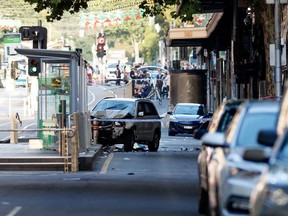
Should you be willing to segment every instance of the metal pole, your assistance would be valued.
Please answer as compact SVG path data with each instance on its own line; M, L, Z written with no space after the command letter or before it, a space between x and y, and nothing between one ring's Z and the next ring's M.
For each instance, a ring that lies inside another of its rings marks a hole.
M275 9L274 13L275 23L275 91L276 89L275 93L277 97L280 97L281 95L281 49L280 22L279 14L280 8L280 0L275 0Z
M231 81L231 98L236 98L236 86L235 69L234 71L235 63L235 45L237 30L237 14L238 0L234 0L233 9L233 23L232 32L231 49L231 75L230 79L231 77L230 83Z

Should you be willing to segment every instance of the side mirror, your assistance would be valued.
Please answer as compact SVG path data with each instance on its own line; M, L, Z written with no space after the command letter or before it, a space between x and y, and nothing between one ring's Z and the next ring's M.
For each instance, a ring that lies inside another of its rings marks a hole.
M142 111L138 112L138 116L141 117L145 116L144 115L144 113L145 112Z
M172 111L168 111L167 114L172 115L173 114Z
M202 140L202 145L205 145L211 147L221 147L226 148L224 147L229 147L229 145L225 144L225 137L224 133L216 132L214 133L207 133L203 136L201 140Z
M247 149L244 151L243 158L245 160L255 162L265 162L267 163L269 159L269 157L271 155L268 155L264 152L266 151L264 151L260 149Z
M277 134L276 130L271 129L269 130L260 130L260 132L258 134L257 141L262 145L272 147L274 144L277 138Z

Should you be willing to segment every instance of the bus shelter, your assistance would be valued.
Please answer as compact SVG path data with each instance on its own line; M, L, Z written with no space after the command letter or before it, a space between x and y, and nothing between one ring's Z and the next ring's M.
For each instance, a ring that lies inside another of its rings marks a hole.
M16 49L17 52L29 58L39 58L41 63L41 73L36 77L33 76L30 91L32 100L36 103L35 108L35 113L37 117L38 128L58 128L70 127L69 123L73 113L77 112L82 120L78 123L85 126L79 127L79 140L81 140L80 151L86 149L90 144L90 137L87 133L90 131L91 125L88 124L89 120L87 100L87 79L85 71L85 64L82 58L81 50L71 51L52 50L40 49ZM43 144L44 148L53 149L58 147L61 152L61 140L58 132L48 131L39 132L39 138L43 140Z

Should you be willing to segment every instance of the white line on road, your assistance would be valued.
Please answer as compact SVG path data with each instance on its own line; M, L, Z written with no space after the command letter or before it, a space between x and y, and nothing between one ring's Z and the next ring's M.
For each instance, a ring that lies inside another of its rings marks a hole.
M107 171L110 163L111 163L112 160L114 155L113 154L112 152L111 155L110 153L106 160L101 169L100 174L106 174Z
M23 208L20 206L18 206L16 207L9 212L6 216L14 216Z

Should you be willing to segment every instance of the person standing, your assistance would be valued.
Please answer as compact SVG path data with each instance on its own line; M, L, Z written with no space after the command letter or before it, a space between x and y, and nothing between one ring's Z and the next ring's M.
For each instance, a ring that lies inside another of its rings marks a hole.
M170 74L168 74L167 71L164 75L163 82L163 88L162 92L163 100L166 95L166 99L169 99L169 94L170 78Z
M158 69L158 73L156 77L156 85L157 89L160 94L161 95L163 83L163 77L162 70L160 69Z
M132 80L132 94L134 97L135 93L135 80L137 77L137 69L135 68L133 68L130 73L130 76Z
M121 77L121 72L119 66L120 65L116 65L116 79L117 77L116 85L120 85Z

